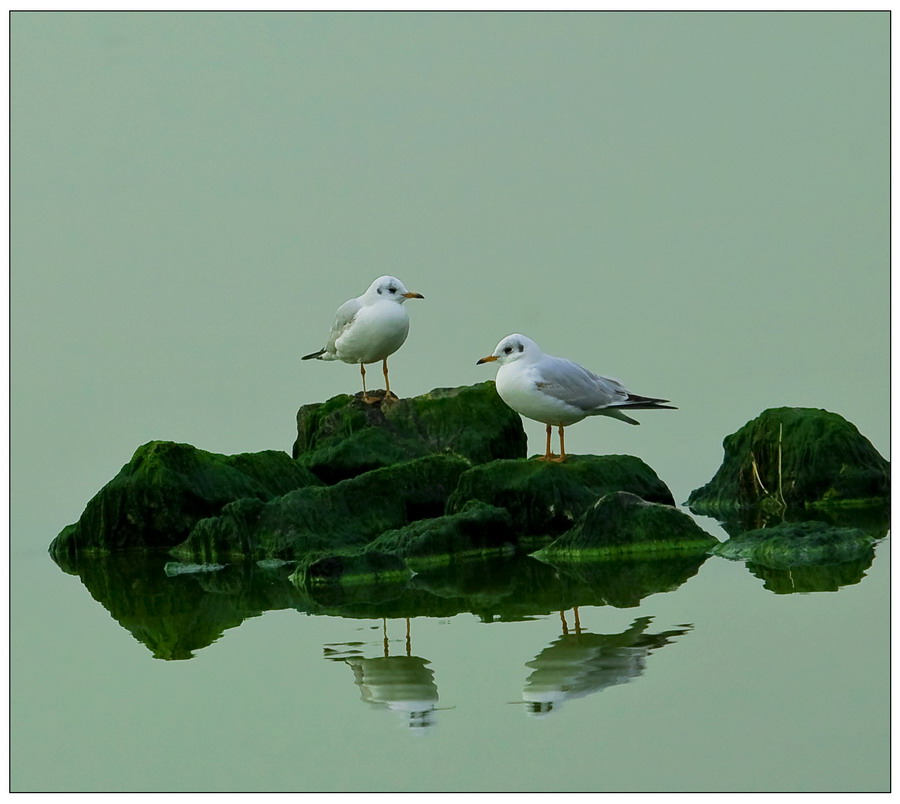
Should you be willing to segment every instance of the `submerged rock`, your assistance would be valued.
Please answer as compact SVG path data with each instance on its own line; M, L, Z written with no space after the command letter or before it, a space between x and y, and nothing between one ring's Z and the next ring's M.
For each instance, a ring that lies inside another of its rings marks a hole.
M586 560L632 553L654 553L703 552L719 544L718 540L701 529L691 517L671 506L648 502L629 492L613 492L603 497L588 509L570 530L534 555L541 559L564 558L568 560Z
M374 469L433 454L454 454L477 464L501 458L526 457L527 440L520 417L501 401L492 381L455 388L439 388L417 397L373 404L364 404L358 396L340 395L325 402L301 406L297 415L298 436L293 447L293 457L327 483L334 483Z
M744 533L714 547L713 553L722 557L750 562L776 569L805 566L824 565L835 565L858 560L868 555L875 540L863 530L855 528L838 528L818 521L786 522L788 523Z
M459 513L416 521L402 528L385 532L370 544L370 548L401 556L416 570L424 564L446 564L463 557L481 556L512 552L518 537L511 525L511 518L508 512L477 500L467 502Z
M207 452L190 445L163 441L153 441L138 448L131 460L88 504L78 522L65 528L50 545L51 554L73 555L85 552L105 553L134 548L151 549L172 547L185 539L197 521L218 514L226 504L239 498L269 499L297 488L321 484L318 479L283 452L275 451L226 455Z
M302 488L265 503L254 499L239 500L226 506L219 516L199 521L186 540L170 552L183 561L212 563L246 559L301 559L317 551L338 551L363 547L385 531L402 527L417 519L439 516L443 513L445 501L461 476L472 464L458 456L434 455L375 470L333 485Z
M532 460L501 460L475 467L463 474L447 505L447 513L459 513L469 500L478 500L509 511L514 531L525 536L554 536L570 529L578 518L602 496L613 491L628 491L648 501L674 505L674 500L670 491L651 468L638 458L626 455L572 455L563 463Z
M714 515L740 508L758 506L771 510L790 508L886 504L890 489L890 465L854 425L837 414L818 409L785 407L767 410L723 441L725 456L721 466L709 483L691 493L687 504L693 512Z

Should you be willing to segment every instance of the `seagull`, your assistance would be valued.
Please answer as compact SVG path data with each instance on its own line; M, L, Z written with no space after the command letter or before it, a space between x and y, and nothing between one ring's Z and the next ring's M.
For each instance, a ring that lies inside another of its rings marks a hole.
M670 400L640 396L627 391L618 380L601 377L572 361L543 353L534 341L522 334L510 334L500 341L493 353L477 361L476 365L497 361L500 366L496 378L496 389L506 404L521 415L546 424L546 453L539 460L565 461L566 456L564 442L564 427L576 423L589 416L606 415L637 426L639 422L624 413L622 409L677 409L666 403ZM551 426L559 427L560 453L558 457L551 454Z
M367 403L377 402L377 397L369 398L365 382L365 365L382 360L386 390L386 397L397 398L390 390L387 362L387 358L401 347L407 338L409 327L408 315L402 304L410 298L424 299L420 293L409 292L400 280L392 276L382 276L375 279L363 295L347 301L338 308L325 348L302 357L302 359L336 360L359 365L362 378L363 401Z

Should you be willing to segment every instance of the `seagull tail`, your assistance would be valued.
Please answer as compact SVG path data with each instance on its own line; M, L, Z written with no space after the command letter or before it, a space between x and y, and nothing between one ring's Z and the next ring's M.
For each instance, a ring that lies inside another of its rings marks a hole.
M312 353L311 353L301 357L302 360L314 359L319 358L326 352L324 348Z
M668 404L669 400L665 399L646 397L629 393L627 399L623 402L612 407L620 407L632 409L679 409L675 406Z

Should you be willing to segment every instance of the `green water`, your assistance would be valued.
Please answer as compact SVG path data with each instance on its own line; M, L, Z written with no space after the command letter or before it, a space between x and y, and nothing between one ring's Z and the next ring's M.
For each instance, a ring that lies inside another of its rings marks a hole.
M844 415L889 459L889 16L885 13L322 14L15 13L11 17L11 539L10 773L12 790L301 790L868 791L888 789L888 539L878 543L872 562L821 575L772 573L713 556L689 572L627 567L599 576L555 575L531 564L414 580L419 586L352 601L299 595L280 578L230 567L217 574L173 576L133 561L63 572L46 554L47 545L144 442L180 440L219 454L292 447L298 406L358 390L358 369L298 359L321 346L337 306L389 272L426 298L410 306L410 339L391 360L391 388L402 397L493 378L492 368L474 363L515 331L642 394L670 398L679 410L641 413L641 427L591 419L566 430L571 454L633 454L652 466L680 502L710 479L722 460L721 440L768 407L813 405ZM543 425L526 422L530 453L543 451Z

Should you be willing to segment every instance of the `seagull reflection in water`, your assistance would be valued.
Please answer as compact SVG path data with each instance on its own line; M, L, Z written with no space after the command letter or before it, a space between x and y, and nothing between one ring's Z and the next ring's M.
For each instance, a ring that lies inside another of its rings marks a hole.
M353 670L355 681L360 690L362 700L374 707L394 711L400 715L413 734L425 734L434 724L434 712L438 710L438 692L428 660L411 654L410 619L406 618L405 655L391 656L387 629L387 621L383 619L383 655L370 658L366 658L358 647L360 643L325 646L326 658L348 664Z
M673 639L690 631L692 626L686 625L656 634L644 633L652 621L652 617L637 618L624 632L617 634L596 634L585 631L581 625L577 606L574 610L574 629L570 632L564 612L560 612L563 634L525 665L534 670L526 680L523 692L523 701L530 716L543 717L561 706L565 701L584 697L612 686L626 683L643 674L649 653L670 643Z

